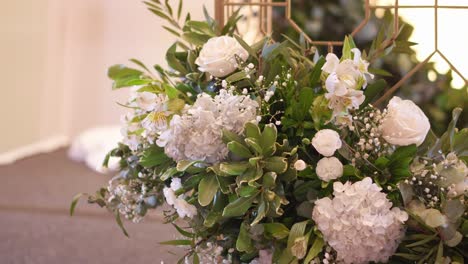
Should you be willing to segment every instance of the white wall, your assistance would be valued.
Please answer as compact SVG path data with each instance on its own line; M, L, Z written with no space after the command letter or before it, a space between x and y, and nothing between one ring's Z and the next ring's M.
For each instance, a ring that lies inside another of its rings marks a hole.
M0 127L0 154L48 139L72 137L84 130L98 125L118 124L120 114L124 110L114 102L126 100L127 91L111 91L111 84L106 75L107 67L117 63L126 63L131 58L137 58L151 66L155 64L164 64L164 55L174 38L162 29L163 21L148 11L142 1L128 0L23 0L21 1L3 1L0 10L0 75L1 82ZM185 9L190 11L193 19L203 19L202 6L206 5L209 10L213 10L214 0L184 0ZM170 0L176 5L178 0Z

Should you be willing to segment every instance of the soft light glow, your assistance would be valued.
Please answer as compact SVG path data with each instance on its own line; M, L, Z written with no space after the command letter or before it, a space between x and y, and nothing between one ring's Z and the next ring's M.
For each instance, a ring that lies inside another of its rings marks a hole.
M454 66L466 80L468 77L468 49L465 44L468 43L468 35L465 27L468 23L468 9L438 9L438 50L447 58L445 59L437 54L432 57L431 61L435 63L435 68L439 73L444 74L448 72L451 68L447 60ZM403 8L398 11L405 21L414 26L414 31L409 41L419 43L414 47L418 60L425 60L436 49L435 40L435 13L433 8ZM399 5L434 5L435 0L399 0ZM439 6L468 6L468 0L438 0ZM463 88L467 86L462 78L454 72L453 75L454 79L452 83L453 87L459 89ZM376 0L372 2L381 5L394 5L396 0ZM429 80L434 75L429 75ZM379 15L379 10L375 15Z

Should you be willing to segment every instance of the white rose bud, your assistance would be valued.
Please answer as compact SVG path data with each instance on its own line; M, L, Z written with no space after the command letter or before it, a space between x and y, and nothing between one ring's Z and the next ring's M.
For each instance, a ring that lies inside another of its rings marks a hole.
M335 151L340 148L341 148L342 144L341 140L338 133L336 131L329 129L324 129L317 132L312 140L312 144L317 151L321 154L325 156L330 156L334 155Z
M335 157L324 157L317 163L316 172L319 178L324 181L328 183L331 179L332 180L340 178L343 174L343 166L341 162Z
M428 119L420 108L410 100L403 100L398 97L393 97L388 104L388 113L384 119L380 127L384 139L391 144L401 146L407 146L412 144L421 145L424 141L427 134L430 128L430 124Z
M205 43L198 57L195 62L199 67L199 70L203 72L207 72L216 77L223 77L235 71L237 66L236 56L245 61L249 57L248 53L238 42L235 38L224 36L216 37L209 39L207 43Z
M294 168L298 171L302 171L306 169L307 165L303 160L297 160L294 164Z

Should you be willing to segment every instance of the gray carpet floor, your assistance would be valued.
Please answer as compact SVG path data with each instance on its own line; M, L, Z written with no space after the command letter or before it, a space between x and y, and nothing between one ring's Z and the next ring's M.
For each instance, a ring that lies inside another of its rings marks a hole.
M161 212L157 212L138 224L124 222L131 238L124 237L112 216L104 210L88 204L83 200L78 205L75 216L71 217L67 213L72 198L76 193L83 192L92 193L109 180L110 176L97 174L88 169L85 165L76 163L67 159L65 148L57 151L28 158L7 166L0 166L0 264L20 264L89 263L103 264L114 263L176 263L178 255L182 254L184 249L160 245L159 242L177 238L176 232L171 226L162 224Z

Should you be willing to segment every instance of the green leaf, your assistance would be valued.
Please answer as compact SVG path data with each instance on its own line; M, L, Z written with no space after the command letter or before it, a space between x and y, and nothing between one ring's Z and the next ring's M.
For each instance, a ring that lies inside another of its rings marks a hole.
M179 72L184 75L185 75L189 72L187 70L175 55L176 51L177 45L175 42L168 50L166 54L166 60L169 66L173 69Z
M270 171L272 171L278 174L282 174L283 173L287 170L288 166L288 163L286 158L280 157L271 157L264 160L265 164L265 168Z
M246 162L231 162L229 163L225 162L220 164L220 170L225 173L229 175L234 175L232 176L240 175L246 171L249 167L248 163Z
M444 247L443 245L443 241L442 239L439 243L438 250L437 249L437 254L435 263L437 264L441 264L444 263L443 260L443 251Z
M247 79L247 73L243 72L245 71L240 71L231 75L224 80L229 83L234 83L242 80Z
M305 259L304 263L308 263L318 256L318 255L322 250L325 243L322 237L316 237L316 238Z
M186 231L177 225L173 223L171 223L181 235L182 235L189 238L193 238L195 235L196 234Z
M342 60L351 59L352 59L352 54L351 49L355 48L355 46L354 41L353 41L351 36L346 36L344 42L342 52Z
M263 181L262 185L263 187L269 189L267 188L272 188L276 186L276 182L277 174L274 172L268 172L263 175Z
M230 142L234 141L243 145L244 141L240 136L235 133L231 132L227 130L223 130L223 142L227 144Z
M152 80L145 79L141 79L142 73L141 71L131 68L129 68L123 65L115 65L110 67L108 71L108 77L114 81L112 88L115 89L137 85L141 85L151 83Z
M76 206L78 202L82 196L87 196L87 194L83 193L79 193L75 195L72 200L69 211L70 211L70 216L73 216Z
M256 124L249 122L245 124L245 134L247 138L254 138L259 141L260 141L261 137L261 133L259 128Z
M214 226L220 219L222 219L222 212L210 211L206 217L204 221L203 225L209 228Z
M328 107L328 100L323 96L325 95L321 95L317 97L316 97L312 105L311 112L312 118L314 122L314 126L317 131L321 129L324 124L331 119L332 115L331 111Z
M262 196L260 200L259 207L258 205L257 215L253 222L252 221L251 226L253 226L257 224L265 217L267 212L269 208L268 207L268 203L265 202L263 196Z
M293 225L289 234L288 240L287 247L290 248L292 247L296 239L300 237L304 236L306 228L310 221L308 220L302 222L296 223Z
M198 200L200 205L202 206L206 206L210 204L218 190L218 183L215 175L213 174L209 174L205 176L204 176L200 182L198 188Z
M252 157L252 154L249 149L239 142L233 141L227 144L228 149L234 154L239 157L242 158L248 158Z
M118 225L121 229L125 236L129 237L129 235L123 225L120 215L121 214L117 211L116 213L115 211L115 215L116 221Z
M260 139L260 144L262 148L264 156L272 155L275 151L275 145L277 137L277 130L275 125L271 124L270 124L265 125L265 126Z
M207 22L201 21L195 21L191 20L193 21L188 21L186 22L186 26L190 27L193 30L200 32L200 33L208 35L212 37L216 36L215 32L213 31L211 27Z
M248 253L253 251L254 249L252 240L249 235L249 233L247 229L248 225L244 222L243 222L240 227L240 230L239 235L236 242L236 249L240 252L246 252Z
M309 83L310 87L314 88L315 87L319 84L320 78L322 72L322 68L326 61L324 57L322 56L321 56L315 65L313 70L310 76L310 79Z
M300 90L298 97L300 99L292 105L294 110L292 117L296 120L299 121L304 121L305 117L308 115L312 105L314 98L314 92L312 88L305 87Z
M258 140L254 138L246 138L244 141L252 150L256 152L256 154L261 155L263 153L263 149L261 148L259 140Z
M201 34L193 32L184 32L182 36L183 39L192 44L196 46L203 46L210 38L210 36L209 35Z
M281 239L286 238L289 234L289 230L284 224L280 223L266 223L268 224L263 224L263 226L265 230L265 232L276 239Z
M157 147L158 146L153 146L148 149L147 149L143 152L143 156L140 159L140 165L145 166L143 167L149 168L157 166L169 161L171 160L166 156L166 155L163 148Z
M257 59L258 59L258 57L256 53L250 46L250 45L245 42L240 36L236 35L234 35L234 36L239 43L250 55L251 56Z
M182 246L190 246L192 245L192 241L190 240L171 240L167 241L161 242L159 244L163 245L167 245Z
M239 188L237 191L240 197L249 197L253 195L257 192L257 187L255 187L247 185L244 185L240 187Z
M365 98L364 103L363 101L362 107L364 107L368 105L370 103L374 101L378 96L387 86L387 84L385 80L381 79L367 86L364 92Z
M243 216L245 213L251 206L258 194L258 191L257 193L253 195L250 197L241 197L237 199L233 202L227 205L223 211L223 216L226 217L234 217Z
M177 163L177 171L182 172L184 172L192 166L197 163L199 163L199 161L192 161L186 160L182 160Z
M134 58L130 59L130 61L134 63L144 69L149 73L150 73L150 70L140 61Z

